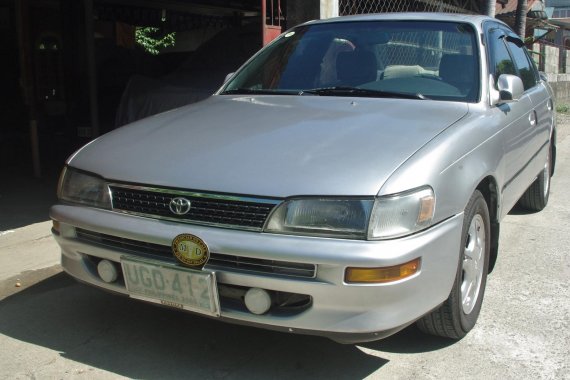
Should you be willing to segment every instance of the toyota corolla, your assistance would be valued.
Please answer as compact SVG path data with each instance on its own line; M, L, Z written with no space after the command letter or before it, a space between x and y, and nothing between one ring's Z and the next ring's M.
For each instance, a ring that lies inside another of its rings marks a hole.
M497 259L500 222L516 203L535 212L547 206L556 150L552 91L540 77L521 40L504 24L489 17L435 14L390 14L346 17L305 23L288 31L260 51L226 81L209 99L136 122L94 140L69 158L61 176L58 193L59 203L52 207L53 233L61 248L63 270L80 281L113 292L226 321L294 333L322 335L345 343L381 339L415 322L424 332L459 339L474 327L482 305L487 277Z

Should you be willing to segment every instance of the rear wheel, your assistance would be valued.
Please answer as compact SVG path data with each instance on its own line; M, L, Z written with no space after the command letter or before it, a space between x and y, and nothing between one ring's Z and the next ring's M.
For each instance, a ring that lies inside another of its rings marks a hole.
M552 144L550 146L545 164L543 169L537 178L525 192L519 202L522 207L530 211L540 211L544 209L548 202L550 190L550 180L552 172Z
M458 339L462 338L474 327L480 312L485 289L488 270L490 249L490 222L489 213L486 201L480 192L476 191L472 196L465 210L459 263L454 284L448 299L437 309L425 316L417 322L418 327L423 331L430 334L449 338Z

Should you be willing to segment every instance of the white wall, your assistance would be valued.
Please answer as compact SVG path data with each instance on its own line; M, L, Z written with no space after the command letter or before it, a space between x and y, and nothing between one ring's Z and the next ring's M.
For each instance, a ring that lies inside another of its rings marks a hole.
M337 0L320 0L320 18L323 19L329 18L336 17L339 15L339 1Z

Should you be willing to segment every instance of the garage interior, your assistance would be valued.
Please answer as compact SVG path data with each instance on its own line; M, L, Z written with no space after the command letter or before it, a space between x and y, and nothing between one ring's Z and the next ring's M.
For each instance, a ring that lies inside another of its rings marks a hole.
M2 53L7 68L2 72L4 88L0 105L4 121L0 130L0 164L3 172L15 170L32 171L35 177L42 177L53 169L58 170L68 155L92 138L139 118L205 98L220 86L226 74L234 70L273 36L278 35L285 23L286 3L281 1L218 0L203 1L103 0L1 0L0 5ZM144 27L153 27L157 36L173 35L174 45L163 48L159 55L148 53L137 41L137 32Z
M3 89L0 100L0 111L3 121L0 125L0 219L12 222L0 222L0 231L47 218L47 206L55 201L55 190L58 174L68 156L95 137L134 120L207 97L219 87L227 74L237 69L247 58L281 32L286 25L286 7L299 8L300 0L296 0L240 0L0 0L0 48L4 69L1 74ZM161 49L159 54L153 54L140 43L139 30L152 27L152 35L156 40L168 35L174 43ZM304 17L318 18L318 14L304 11Z
M0 110L3 121L0 125L0 232L38 220L46 220L48 206L56 201L55 193L58 174L68 156L95 137L143 117L206 98L219 87L227 74L236 70L248 57L287 28L308 20L337 15L376 11L419 10L478 13L480 2L451 0L436 2L429 0L382 1L377 0L41 0L0 0L0 52L5 68L0 75L3 86L0 102ZM137 34L142 28L154 28L154 37L159 38L173 35L174 45L162 48L157 55L144 49ZM391 9L377 8L383 3L390 4Z

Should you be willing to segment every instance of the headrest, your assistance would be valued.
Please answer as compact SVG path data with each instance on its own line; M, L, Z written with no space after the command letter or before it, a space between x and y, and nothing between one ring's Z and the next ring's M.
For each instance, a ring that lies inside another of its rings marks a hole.
M337 73L337 79L344 85L356 86L365 83L377 80L377 63L375 55L372 52L363 50L355 50L350 52L342 52L338 54L336 63Z

